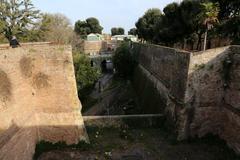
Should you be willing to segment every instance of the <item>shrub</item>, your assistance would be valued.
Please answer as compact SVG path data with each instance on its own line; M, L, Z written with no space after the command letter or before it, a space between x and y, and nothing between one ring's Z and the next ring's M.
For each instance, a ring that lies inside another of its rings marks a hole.
M114 68L116 69L117 73L120 77L126 78L128 79L129 77L130 79L133 74L134 69L137 63L134 55L131 51L129 44L130 43L124 42L116 50L113 57Z
M101 74L100 70L97 68L91 66L90 59L86 56L82 54L78 53L74 53L73 59L75 68L75 73L77 85L78 93L80 99L83 100L89 95L95 83L99 78Z

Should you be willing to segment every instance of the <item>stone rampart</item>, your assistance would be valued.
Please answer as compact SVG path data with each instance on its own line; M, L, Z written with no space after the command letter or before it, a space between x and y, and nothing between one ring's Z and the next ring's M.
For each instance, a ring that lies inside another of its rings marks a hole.
M135 71L133 83L139 98L142 109L147 113L163 113L168 120L172 123L178 133L180 139L184 139L192 137L201 137L211 133L219 136L226 141L228 145L238 153L240 153L240 85L239 81L240 77L240 46L231 46L208 50L204 52L192 53L177 50L159 46L149 45L133 44L133 50L139 54L139 64Z
M71 47L69 46L45 44L38 44L34 45L24 45L21 47L13 49L11 48L1 48L0 53L0 138L0 160L31 160L35 150L35 146L37 142L43 140L53 142L64 141L68 144L76 143L80 140L87 140L83 119L81 115L81 104L77 95L76 84L74 72Z
M226 140L229 146L233 148L238 153L240 153L240 90L239 91L240 85L239 81L240 75L240 46L230 46L226 47L199 53L192 56L190 64L190 69L188 77L188 82L185 99L186 114L185 119L185 137L194 137L196 136L201 137L209 133L217 135Z

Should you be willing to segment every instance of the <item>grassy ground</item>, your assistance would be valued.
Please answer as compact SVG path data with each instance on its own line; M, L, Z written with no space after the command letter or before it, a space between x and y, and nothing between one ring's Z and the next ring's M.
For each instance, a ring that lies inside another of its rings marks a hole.
M117 160L187 160L239 160L240 158L235 155L233 151L227 148L223 141L211 136L207 138L194 140L186 142L177 142L174 135L170 134L162 129L136 129L122 128L118 129L112 128L104 128L100 129L96 128L89 128L88 131L91 142L90 146L81 142L78 146L72 146L64 147L60 146L59 148L54 147L47 150L37 159L40 160L76 160L80 159L99 160L110 160L108 159Z

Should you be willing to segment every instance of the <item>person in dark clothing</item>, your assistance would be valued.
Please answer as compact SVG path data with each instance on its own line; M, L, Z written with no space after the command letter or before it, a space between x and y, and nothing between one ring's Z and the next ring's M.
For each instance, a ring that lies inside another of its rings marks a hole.
M16 47L21 46L17 40L15 36L13 36L10 42L10 46L13 48L18 48Z

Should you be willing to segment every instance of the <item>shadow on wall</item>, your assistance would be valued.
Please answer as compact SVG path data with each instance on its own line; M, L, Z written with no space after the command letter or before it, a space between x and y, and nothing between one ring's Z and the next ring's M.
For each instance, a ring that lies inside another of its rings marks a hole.
M12 86L9 78L5 72L0 69L0 83L1 81L0 86L0 100L3 104L2 103L3 107L5 107L7 102L10 101L12 93Z
M32 160L33 156L34 156L36 144L42 140L53 143L62 142L66 142L67 145L77 144L81 141L86 141L87 143L88 139L82 137L83 133L79 133L78 130L79 126L36 126L22 127L15 125L17 124L12 124L12 125L8 130L1 134L0 143L0 159L3 160Z
M133 84L139 96L142 109L147 113L163 113L173 126L179 135L179 139L183 139L196 136L201 137L209 133L216 134L226 141L237 153L240 153L239 141L240 137L240 99L239 90L240 86L239 82L240 76L240 46L231 46L224 48L210 50L203 52L192 54L169 48L151 45L147 46L140 46L139 65L135 72Z
M160 113L164 113L169 106L173 106L175 104L178 106L183 106L184 102L184 94L186 87L190 57L190 53L188 52L171 48L153 45L135 44L133 46L133 51L138 53L139 64L134 73L133 85L139 97L140 104L145 113L152 114ZM175 111L177 107L173 107L171 112ZM177 115L171 115L172 118Z

